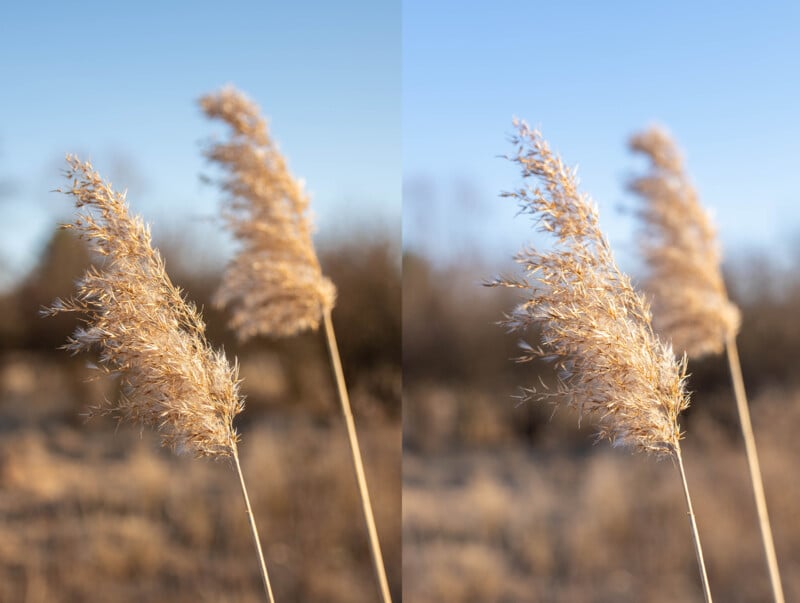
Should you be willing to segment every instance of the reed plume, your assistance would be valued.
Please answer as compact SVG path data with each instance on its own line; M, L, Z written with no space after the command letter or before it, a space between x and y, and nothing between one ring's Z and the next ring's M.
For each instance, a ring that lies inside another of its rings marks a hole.
M559 371L556 392L543 392L532 388L525 391L529 398L563 400L583 414L598 417L600 438L609 439L610 443L678 461L706 601L711 601L698 533L681 456L678 414L689 406L689 398L684 388L685 362L677 362L669 344L662 342L652 331L650 310L643 296L633 289L629 278L618 269L609 245L600 228L597 209L589 197L579 191L575 171L567 169L538 131L531 130L525 122L514 120L517 133L511 138L517 153L509 159L519 166L526 185L502 195L517 200L521 212L533 216L539 230L554 236L554 245L544 252L527 247L515 257L525 273L521 278L501 277L487 284L520 289L525 298L504 321L510 330L523 331L536 324L542 332L540 346L523 345L522 360L545 359L553 362ZM538 179L542 187L527 184L533 178Z
M391 599L360 451L331 316L336 296L335 286L322 273L312 239L308 197L301 183L292 176L256 105L235 88L228 86L217 92L203 96L198 102L208 118L221 120L229 126L231 134L229 141L213 143L205 151L206 158L225 172L217 182L226 197L222 215L242 248L229 265L216 295L216 304L231 308L230 325L242 340L258 335L289 336L305 330L316 330L322 322L346 427L378 586L384 603L390 603Z
M121 394L116 402L108 402L93 410L152 427L160 433L163 444L178 452L201 457L233 457L243 491L268 597L273 601L266 568L239 463L237 447L239 437L233 425L233 418L243 410L243 400L239 393L238 366L229 364L223 352L212 349L205 338L205 324L196 308L169 279L160 253L152 247L150 230L140 217L131 215L124 194L118 193L89 164L69 155L67 177L72 186L63 192L74 197L77 212L73 222L62 227L74 229L104 260L101 265L91 267L78 282L76 295L69 299L58 299L48 308L42 309L45 316L74 311L82 316L83 326L77 328L64 347L74 354L84 351L98 351L100 371L121 377Z
M637 212L641 220L640 247L645 258L649 273L645 281L645 287L653 297L654 325L658 331L671 340L676 349L694 358L726 351L740 422L774 600L783 603L784 598L767 508L760 468L735 338L740 327L740 312L728 297L720 267L721 256L714 227L708 214L701 205L696 191L686 174L680 151L665 129L652 127L631 137L629 144L632 151L643 153L649 160L651 171L630 181L629 188L640 197L641 203Z
M735 336L739 328L741 313L728 297L720 269L721 255L711 218L701 205L694 187L685 174L681 155L665 129L653 127L630 138L630 148L647 156L651 165L650 173L631 180L630 189L643 199L637 211L643 225L639 239L641 251L649 270L644 287L652 295L654 328L671 340L674 347L692 357L721 353L727 338Z
M258 334L289 336L308 329L317 330L323 315L334 307L336 288L322 273L312 239L312 227L309 214L309 198L300 182L293 178L256 105L233 87L226 87L217 93L200 98L200 106L209 118L223 120L231 129L230 141L210 145L205 153L208 160L223 168L225 175L216 182L227 196L222 215L242 249L228 265L214 302L221 307L230 307L230 326L243 341Z

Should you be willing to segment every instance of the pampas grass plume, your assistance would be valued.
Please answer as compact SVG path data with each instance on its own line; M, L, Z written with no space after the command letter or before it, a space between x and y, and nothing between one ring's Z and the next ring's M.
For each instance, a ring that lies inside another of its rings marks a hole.
M630 279L618 269L607 241L600 230L597 209L588 197L579 192L576 174L564 166L538 131L532 130L524 122L515 120L516 134L511 140L518 150L511 160L520 166L524 179L539 178L544 188L525 186L504 195L516 199L522 212L534 216L540 230L555 237L555 245L549 251L523 250L515 259L522 265L525 275L522 279L502 277L489 284L520 289L525 299L505 321L509 329L523 331L535 323L542 328L542 347L526 347L523 359L545 358L553 361L559 370L558 392L542 393L529 389L530 397L559 396L581 413L599 416L600 435L613 443L661 456L674 454L681 436L676 418L690 403L684 388L685 364L676 361L669 345L662 342L653 333L649 309L643 297L632 287Z
M242 340L258 335L288 336L307 330L316 330L323 324L338 394L345 421L373 559L373 564L382 600L391 603L391 598L360 451L331 316L336 296L335 286L322 273L313 243L308 207L309 200L301 185L289 172L284 158L270 137L257 106L239 91L229 86L200 98L200 106L209 118L222 120L230 127L231 135L227 142L210 144L205 153L207 159L221 168L225 175L217 182L227 197L224 216L241 249L229 265L216 296L217 305L230 307L231 315L230 325Z
M676 349L694 358L726 351L737 406L773 595L775 603L783 603L784 596L757 452L736 341L741 317L738 308L729 300L720 268L721 256L711 219L700 203L696 191L685 172L680 152L669 134L662 128L652 127L633 136L629 143L631 150L645 154L650 162L650 172L631 181L630 189L639 195L642 201L638 213L643 225L639 244L650 272L644 284L653 298L655 326L663 336L670 338Z
M73 311L81 314L85 326L77 328L65 347L73 353L94 350L99 352L100 369L121 377L122 393L115 403L109 403L95 410L153 427L160 432L164 444L181 453L191 453L199 457L232 457L238 474L268 601L275 602L239 459L233 419L245 407L239 393L238 366L229 364L223 352L212 350L205 337L205 325L195 306L186 300L169 279L161 255L152 245L149 227L137 216L131 216L124 194L116 192L89 164L69 155L67 176L72 186L64 192L74 197L78 212L73 222L63 226L76 230L104 260L101 266L90 268L78 283L75 297L65 300L58 299L42 312L47 315Z
M290 174L284 158L269 134L266 122L260 115L258 107L242 93L230 86L200 98L200 106L209 118L222 120L230 127L231 135L229 141L210 144L205 151L206 158L225 171L217 183L227 196L224 216L229 228L242 248L227 268L214 301L220 307L229 306L231 313L230 326L243 341L257 335L288 336L308 329L316 330L324 313L334 307L336 292L334 284L323 276L313 244L308 197L301 183Z
M714 227L710 217L699 202L697 193L685 172L681 153L665 129L652 127L631 137L629 144L631 150L644 154L649 160L650 172L632 180L628 187L643 200L637 211L643 225L638 244L649 270L644 287L653 298L654 328L672 343L676 350L685 351L691 358L722 352L727 339L736 335L740 322L740 311L728 298L720 268L721 256Z
M122 393L118 400L94 410L153 427L159 431L164 444L179 452L215 457L232 455L238 437L231 422L243 408L238 386L238 368L229 364L223 352L213 350L204 338L205 325L195 306L186 301L167 275L162 257L152 246L150 230L139 217L130 215L124 194L115 192L89 164L69 155L67 175L72 187L64 191L73 197L79 210L73 223L63 226L76 230L104 260L101 266L90 268L78 283L75 296L67 300L58 299L42 313L49 315L73 311L82 315L83 326L77 328L65 347L73 353L95 350L99 353L100 369L121 377Z

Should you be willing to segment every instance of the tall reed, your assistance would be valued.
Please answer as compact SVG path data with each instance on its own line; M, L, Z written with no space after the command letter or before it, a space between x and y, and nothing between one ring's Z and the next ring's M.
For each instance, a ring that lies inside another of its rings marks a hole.
M230 127L230 138L225 142L212 143L205 151L206 158L225 172L218 182L226 197L222 216L242 247L227 268L216 296L216 303L231 309L230 325L243 341L256 335L287 336L306 330L316 330L322 322L346 427L371 550L374 569L382 599L388 603L391 599L351 407L343 373L331 316L336 296L335 286L322 273L312 239L312 228L309 216L309 198L300 182L292 176L256 105L232 86L200 98L200 106L209 118L221 120Z
M77 292L71 299L56 299L51 306L41 311L45 315L73 312L80 314L83 326L77 328L64 347L72 353L95 351L99 354L99 369L106 374L120 376L121 396L92 409L93 413L108 414L152 427L160 433L163 444L177 452L191 454L196 457L233 458L246 506L266 594L271 603L274 599L255 522L240 465L237 446L239 436L233 426L233 419L245 407L239 392L238 366L229 364L223 352L212 349L205 338L205 325L198 311L169 280L161 254L152 245L149 227L137 216L131 216L124 194L116 192L89 164L69 155L67 177L72 187L62 191L74 198L77 211L73 222L62 227L75 229L104 260L87 271L77 285Z
M774 600L783 603L784 597L768 514L761 473L736 344L736 336L740 323L740 312L728 297L720 267L721 256L715 230L710 217L701 205L696 191L685 172L681 153L668 133L662 128L652 127L631 137L629 145L632 151L644 154L650 162L649 173L631 180L629 187L642 199L637 212L641 220L640 246L649 270L644 286L653 297L654 327L671 341L676 350L694 358L726 350L749 468L763 544Z
M510 330L524 331L533 325L541 327L541 345L524 344L522 360L548 359L558 368L558 383L555 391L525 390L527 397L567 403L583 415L599 417L599 439L606 438L615 446L624 446L660 457L670 457L678 463L703 590L707 603L711 598L699 535L689 493L680 446L679 413L689 406L689 398L684 388L685 364L676 361L669 344L663 343L652 331L650 311L643 297L633 289L630 279L617 268L611 249L600 229L597 210L589 197L579 191L576 173L566 168L538 131L532 130L523 121L514 120L517 132L512 139L517 151L510 159L520 167L525 185L503 196L517 200L521 212L532 215L540 231L553 235L555 244L545 252L526 247L515 257L525 273L522 278L500 277L488 285L520 289L524 299L504 321ZM529 179L538 179L540 186L528 184Z

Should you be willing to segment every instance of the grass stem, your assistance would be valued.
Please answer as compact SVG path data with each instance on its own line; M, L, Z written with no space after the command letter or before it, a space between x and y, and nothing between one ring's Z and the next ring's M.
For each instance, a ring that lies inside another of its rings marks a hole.
M778 603L784 603L784 598L772 533L769 520L760 467L749 411L735 336L731 335L726 339L726 347L728 360L746 453L759 522L763 545L769 572L774 601Z
M236 443L233 441L231 446L236 467L242 491L244 498L252 534L259 559L262 578L265 590L270 603L276 603L273 595L258 532L241 468Z
M352 412L341 363L330 310L325 310L323 314L326 338L342 410L346 424L348 437L366 525L368 531L373 563L381 594L383 603L392 603L382 555L368 490Z
M712 599L707 576L699 534L690 496L681 453L679 444L675 449L675 454L677 458L685 497L687 505L687 513L689 518L702 584L706 603L712 603Z

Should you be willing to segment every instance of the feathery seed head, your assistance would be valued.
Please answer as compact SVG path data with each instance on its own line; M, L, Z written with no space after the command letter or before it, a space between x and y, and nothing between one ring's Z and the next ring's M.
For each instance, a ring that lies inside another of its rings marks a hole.
M721 352L727 337L736 335L740 322L740 312L728 298L720 268L721 256L714 227L710 217L700 204L696 191L685 173L680 151L666 131L655 126L632 137L629 144L632 151L644 153L650 161L650 172L631 181L628 187L642 199L637 214L644 223L639 239L642 252L649 269L644 285L653 298L654 327L671 341L675 349L694 357Z
M524 330L536 323L542 331L541 347L524 346L524 359L544 358L553 361L559 370L559 386L556 392L543 394L529 389L530 396L540 399L558 395L581 413L599 416L600 438L608 438L613 444L661 455L673 454L681 436L677 420L678 414L688 406L688 396L684 389L685 364L676 362L670 346L661 342L652 331L650 313L644 298L634 290L628 277L618 269L607 241L600 230L597 209L588 197L579 192L577 178L551 150L539 132L531 129L523 122L514 120L518 133L511 139L518 151L510 159L520 167L524 179L535 178L541 183L540 187L525 186L504 195L518 200L521 212L532 214L540 230L554 235L555 243L549 251L523 250L516 258L524 269L525 277L520 279L501 277L488 285L522 289L525 299L506 320L509 329Z
M331 310L335 302L336 291L332 282L323 276L312 240L312 228L308 212L309 199L300 182L292 177L255 104L233 87L200 98L200 106L209 118L222 120L230 126L231 136L227 142L211 144L205 151L206 158L223 169L225 175L217 182L228 197L223 217L243 248L227 267L215 299L216 305L232 307L230 325L242 340L258 334L288 336L307 329L317 329L323 312Z
M232 424L233 419L244 407L238 392L238 367L228 363L223 352L211 349L204 336L205 326L196 308L184 298L167 276L162 256L152 247L149 229L138 216L131 216L124 195L114 191L89 164L68 155L70 189L63 191L74 197L78 211L73 223L63 227L75 229L104 260L101 265L91 267L78 282L76 296L67 300L57 300L42 314L53 315L63 312L81 313L83 325L77 329L64 347L74 353L95 350L99 353L100 369L107 373L120 375L122 390L119 400L98 411L154 427L161 433L164 444L179 452L187 452L199 456L229 456L238 438Z

